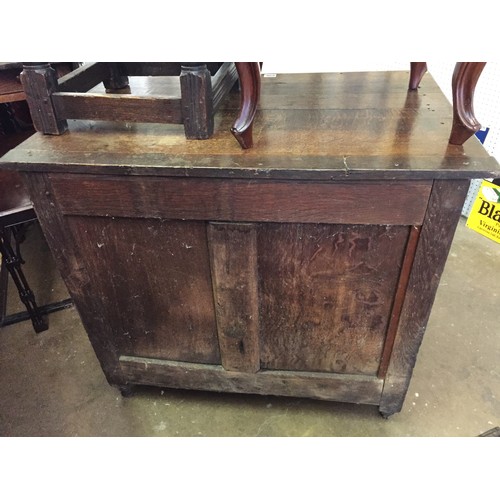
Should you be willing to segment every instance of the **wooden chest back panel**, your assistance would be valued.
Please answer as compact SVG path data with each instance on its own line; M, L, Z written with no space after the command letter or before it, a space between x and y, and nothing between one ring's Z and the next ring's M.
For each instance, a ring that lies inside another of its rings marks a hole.
M266 224L261 227L258 238L260 293L261 357L261 368L284 369L375 375L378 369L409 231L408 226L366 226L295 224Z
M113 326L114 336L113 342L121 354L182 361L216 364L220 363L205 224L201 222L186 223L173 221L71 216L66 218L75 238L79 244L84 264L102 303L102 313Z
M120 355L198 363L221 364L229 355L221 312L229 307L237 314L246 301L243 297L238 307L237 291L225 290L229 282L214 283L214 253L233 252L256 254L248 262L255 266L256 286L256 329L247 330L245 345L255 345L256 370L261 369L371 375L375 376L378 370L410 226L260 223L247 225L256 233L256 245L238 249L230 237L228 248L220 247L228 242L214 239L209 221L175 221L135 218L66 216L69 227L79 244L84 264L102 302L102 313L113 327L113 342ZM250 279L253 272L249 268L243 280ZM245 366L248 351L238 364ZM221 225L219 231L229 231L229 226Z

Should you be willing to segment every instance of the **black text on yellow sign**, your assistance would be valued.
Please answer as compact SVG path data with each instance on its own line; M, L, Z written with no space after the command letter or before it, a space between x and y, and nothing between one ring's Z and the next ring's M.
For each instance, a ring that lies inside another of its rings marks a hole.
M500 243L500 187L488 181L483 181L473 205L466 225L472 229L496 242Z

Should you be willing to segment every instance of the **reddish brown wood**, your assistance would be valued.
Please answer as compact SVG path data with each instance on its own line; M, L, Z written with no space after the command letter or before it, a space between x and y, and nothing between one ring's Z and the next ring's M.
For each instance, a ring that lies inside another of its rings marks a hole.
M411 62L410 65L411 69L410 73L409 88L411 90L416 90L420 84L423 77L427 70L427 62Z
M239 77L241 89L241 100L239 116L234 123L231 131L243 149L251 148L253 144L253 137L252 132L254 120L260 95L260 67L258 63L254 62L237 62L236 65Z
M453 123L449 141L453 145L461 145L482 127L477 120L474 113L473 104L474 93L477 82L486 64L485 62L460 62L456 64L452 79L453 105Z
M259 329L259 312L256 226L252 224L232 223L209 223L208 228L208 239L211 258L211 270L218 330L218 336L222 362L222 366L227 370L256 373L260 368Z
M378 377L383 379L386 375L399 323L400 316L406 293L409 277L414 259L420 231L420 226L413 226L410 231L403 262L401 268L400 277L394 299L382 355L378 371Z

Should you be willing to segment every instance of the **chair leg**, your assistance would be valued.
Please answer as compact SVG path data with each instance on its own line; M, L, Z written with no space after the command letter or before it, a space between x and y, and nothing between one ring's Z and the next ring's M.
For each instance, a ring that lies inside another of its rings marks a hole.
M481 126L475 116L473 108L473 98L476 85L479 78L486 64L485 62L457 62L455 68L452 80L453 110L453 123L449 141L452 145L461 145L481 128Z
M427 66L426 62L410 62L410 73L409 90L417 90L420 83L423 77L427 70Z
M183 120L186 138L191 139L208 139L213 135L214 127L213 94L212 93L212 81L210 72L205 64L194 63L190 65L186 63L181 66L180 82Z
M241 96L240 113L233 126L231 131L243 149L251 148L253 144L253 137L252 133L253 123L260 95L260 65L256 62L237 62L236 65L239 77L241 89Z
M0 252L2 256L2 268L4 263L14 282L18 290L20 298L27 310L36 333L44 331L48 329L48 324L46 320L42 315L39 308L36 303L33 291L30 289L21 267L22 261L19 252L15 252L11 245L11 232L9 228L3 228L0 234Z
M33 123L36 130L45 134L59 135L67 130L67 121L58 119L56 111L52 102L51 95L58 90L58 82L55 70L47 63L23 63L23 70L20 76L22 82Z

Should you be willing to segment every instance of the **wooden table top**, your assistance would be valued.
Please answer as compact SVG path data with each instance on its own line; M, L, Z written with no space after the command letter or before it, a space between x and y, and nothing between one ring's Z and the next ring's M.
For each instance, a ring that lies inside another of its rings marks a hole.
M229 130L237 114L239 93L233 93L216 116L214 137L204 141L186 140L182 125L128 123L69 120L69 131L61 136L45 136L38 133L0 159L0 167L32 171L44 171L239 178L309 179L314 180L354 179L469 178L500 177L500 167L474 136L462 146L448 145L452 121L452 108L430 74L426 74L418 91L408 91L409 71L389 72L288 74L262 78L262 94L254 125L254 148L242 151ZM169 77L141 78L131 78L132 93L180 95L178 78Z

